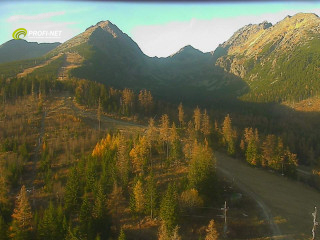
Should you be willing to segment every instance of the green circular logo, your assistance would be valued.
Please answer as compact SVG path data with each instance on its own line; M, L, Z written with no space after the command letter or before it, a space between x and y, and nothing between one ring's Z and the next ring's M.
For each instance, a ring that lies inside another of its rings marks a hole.
M24 38L27 34L27 30L24 28L20 28L18 29L17 29L13 32L12 37L17 40Z

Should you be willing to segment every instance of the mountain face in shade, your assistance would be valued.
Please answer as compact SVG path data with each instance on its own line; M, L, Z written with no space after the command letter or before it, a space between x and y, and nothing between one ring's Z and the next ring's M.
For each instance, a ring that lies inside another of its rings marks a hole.
M2 63L20 60L36 58L40 57L47 53L53 49L60 45L60 43L42 43L30 42L20 39L22 40L11 40L1 45L0 46L0 63Z
M207 92L209 97L214 91L216 93L221 92L228 93L235 95L234 89L243 89L245 84L241 85L241 81L236 77L224 72L220 67L214 65L212 54L208 53L204 53L190 46L186 46L168 58L151 58L145 55L134 41L117 27L109 21L102 21L88 28L82 33L62 44L47 55L53 56L61 53L68 54L75 51L82 56L84 60L81 66L71 71L71 75L78 78L87 79L104 83L117 88L131 88L137 90L145 88L152 90L154 94L166 98L187 99L190 92L194 91Z
M273 101L298 101L317 94L320 87L318 79L320 72L319 65L320 61L320 19L317 15L300 13L293 16L287 16L286 18L274 25L266 22L259 24L246 26L237 31L231 38L219 46L214 53L216 59L216 65L221 67L227 71L240 77L246 81L250 87L249 93L242 98L247 100L268 102Z

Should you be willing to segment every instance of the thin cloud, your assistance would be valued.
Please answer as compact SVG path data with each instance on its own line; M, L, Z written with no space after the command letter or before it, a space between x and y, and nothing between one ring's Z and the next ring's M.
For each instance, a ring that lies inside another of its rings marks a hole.
M7 22L27 21L41 20L50 18L56 16L64 15L65 13L65 11L60 11L58 12L51 12L43 13L35 15L16 15L10 16L7 20Z

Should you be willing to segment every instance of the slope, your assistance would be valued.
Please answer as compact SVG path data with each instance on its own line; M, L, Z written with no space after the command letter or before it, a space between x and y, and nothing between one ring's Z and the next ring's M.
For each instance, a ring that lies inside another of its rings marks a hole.
M25 40L20 39L22 40L11 40L1 45L0 46L0 63L2 63L20 60L31 59L40 57L47 53L53 49L60 45L60 43L46 43L28 42Z
M228 71L244 79L250 87L250 92L241 98L245 100L264 102L268 102L273 101L280 102L288 100L294 101L298 101L318 94L319 84L316 80L320 72L320 50L318 46L320 45L320 19L317 15L300 13L293 16L288 16L284 19L273 26L271 23L264 22L256 25L247 25L239 30L227 41L218 47L214 54L217 59L216 64Z

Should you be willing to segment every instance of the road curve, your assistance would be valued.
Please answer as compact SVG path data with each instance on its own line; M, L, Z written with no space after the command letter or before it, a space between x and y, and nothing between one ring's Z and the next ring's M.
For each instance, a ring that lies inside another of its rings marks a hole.
M279 236L281 236L281 232L278 226L274 221L272 214L270 210L259 196L253 192L244 184L238 179L234 179L236 178L228 171L222 167L218 166L217 165L217 170L230 180L234 182L241 191L249 196L258 204L262 211L265 218L269 224L274 237Z
M268 220L275 239L299 239L303 240L311 238L311 231L313 224L313 219L311 214L316 206L320 207L320 193L316 190L302 183L262 169L251 167L243 161L229 157L222 153L216 152L217 166L218 173L222 174L238 185L240 189L254 199L261 208L267 220Z

